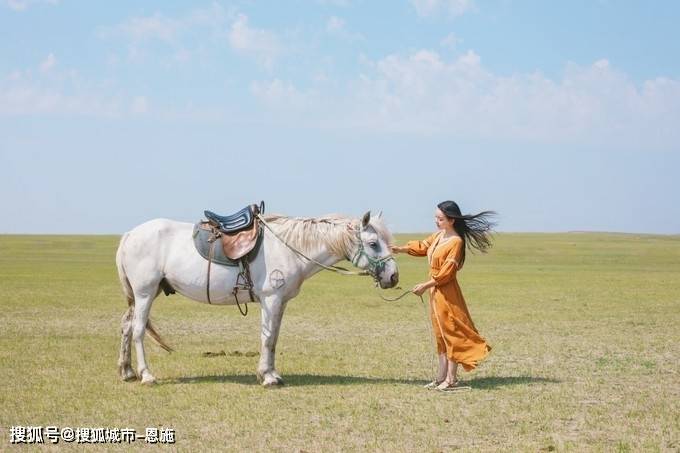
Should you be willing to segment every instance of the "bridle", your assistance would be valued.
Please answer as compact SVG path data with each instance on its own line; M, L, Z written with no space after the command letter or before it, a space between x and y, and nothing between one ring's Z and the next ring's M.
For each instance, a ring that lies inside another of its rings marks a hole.
M347 258L354 266L359 267L358 264L362 257L366 258L368 262L366 272L373 277L376 282L379 282L379 275L384 271L387 262L395 260L392 254L379 258L371 257L366 251L360 236L360 230L356 230L356 236L358 244L358 248L356 253L352 259Z

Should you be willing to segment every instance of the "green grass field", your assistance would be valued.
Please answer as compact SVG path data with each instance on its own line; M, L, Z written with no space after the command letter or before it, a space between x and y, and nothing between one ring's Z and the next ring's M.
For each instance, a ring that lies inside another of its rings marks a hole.
M413 295L391 304L380 300L369 279L320 273L306 283L299 297L288 304L277 349L277 365L287 384L282 388L267 390L256 384L255 370L259 348L259 310L255 305L246 319L233 307L209 307L177 296L157 298L151 316L176 353L166 354L149 339L146 343L150 366L160 383L150 387L119 381L116 366L119 344L119 320L125 308L114 265L117 236L0 236L0 451L19 450L10 443L10 426L36 426L128 428L174 427L177 444L155 447L183 451L495 451L679 451L680 442L680 237L576 233L570 234L500 234L490 255L470 255L459 279L477 327L493 347L491 355L474 373L461 373L472 391L448 395L420 388L431 377L433 356L425 309ZM426 277L425 260L399 255L402 288L408 288ZM59 447L76 450L83 446L60 442ZM207 357L202 353L222 351L227 354ZM132 448L150 447L138 439ZM399 235L399 244L413 236Z

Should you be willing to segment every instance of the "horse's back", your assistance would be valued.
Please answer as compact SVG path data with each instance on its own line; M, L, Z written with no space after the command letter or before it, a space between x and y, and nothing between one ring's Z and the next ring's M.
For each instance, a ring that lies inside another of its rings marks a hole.
M178 232L189 231L193 228L193 224L164 218L159 218L150 220L139 225L130 230L127 234L131 236L146 236L162 238L169 235L173 235Z
M185 249L191 241L193 225L190 223L161 218L150 220L135 227L124 235L124 246L122 241L120 245L125 247L125 255L134 260L153 260L157 266L162 268L170 250L179 248Z

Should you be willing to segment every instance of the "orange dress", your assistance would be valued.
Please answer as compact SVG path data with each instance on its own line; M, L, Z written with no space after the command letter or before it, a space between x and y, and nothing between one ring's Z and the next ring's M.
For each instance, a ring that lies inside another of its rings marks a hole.
M410 241L406 244L410 256L427 256L430 266L430 276L437 284L430 291L430 309L434 335L436 340L438 353L444 353L450 361L454 361L462 365L466 371L474 369L479 361L487 356L491 348L477 331L472 320L456 277L457 272L460 268L459 264L463 249L463 242L461 238L456 236L441 240L443 232L436 232L423 241Z

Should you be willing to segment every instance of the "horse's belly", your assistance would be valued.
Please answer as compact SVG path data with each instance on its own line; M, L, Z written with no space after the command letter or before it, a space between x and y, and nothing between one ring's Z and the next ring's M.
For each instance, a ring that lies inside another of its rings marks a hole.
M208 298L206 288L199 289L194 287L183 287L180 285L173 285L174 289L180 294L197 302L208 303L215 305L236 305L238 299L238 303L251 302L249 291L242 289L238 290L236 297L233 291L233 287L228 288L211 286L210 289L210 302L208 302ZM254 302L259 302L258 298L254 294Z

